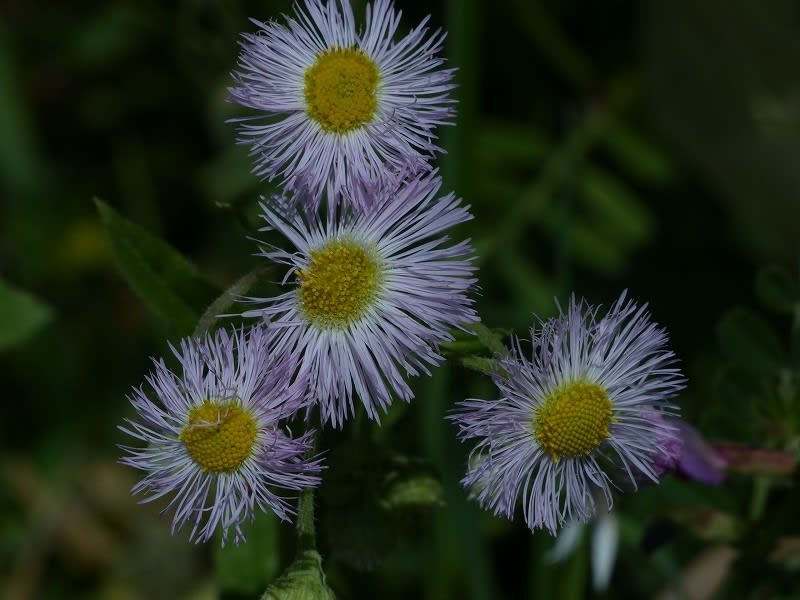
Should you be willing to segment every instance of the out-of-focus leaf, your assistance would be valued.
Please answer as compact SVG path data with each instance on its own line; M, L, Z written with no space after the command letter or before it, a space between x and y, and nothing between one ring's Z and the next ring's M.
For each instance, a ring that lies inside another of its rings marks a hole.
M791 476L796 466L796 459L793 453L782 450L774 450L750 447L742 444L715 444L714 449L723 456L728 463L728 468L745 474L762 475L778 475Z
M717 327L718 339L723 353L732 364L750 373L760 375L773 373L781 366L783 359L783 350L779 339L768 323L756 313L743 307L737 307L728 311L721 319Z
M620 165L630 174L647 183L661 183L669 179L673 172L673 167L667 155L659 148L635 129L620 121L617 121L607 127L599 142L609 151Z
M108 205L97 198L96 205L107 230L118 267L131 286L149 307L165 318L179 335L191 332L201 313L218 296L219 291L199 274L196 268L178 252L161 240L124 218Z
M703 508L693 508L669 511L669 515L672 520L687 529L698 538L709 541L735 541L744 533L745 529L744 525L739 518L729 513L713 509Z
M51 308L27 292L15 288L0 279L0 351L4 351L28 339L50 320L52 316Z
M532 167L546 157L552 149L552 143L540 132L511 123L495 122L489 122L479 129L476 134L476 150L479 160L492 165L499 165L506 170L510 166L528 166Z
M394 456L390 462L384 478L379 501L380 506L387 510L396 510L417 509L444 505L444 493L440 480L433 472L429 464L423 461L408 458L404 456Z
M279 574L279 523L273 512L259 512L246 534L247 538L246 542L237 546L233 545L221 546L218 542L214 548L214 562L217 585L220 590L248 594L254 594L261 590Z
M601 273L610 274L616 272L624 265L625 259L622 249L612 241L599 234L594 228L582 223L574 223L569 230L569 247L576 260L587 266Z
M138 7L130 6L120 3L109 3L95 13L94 18L87 19L80 29L72 34L73 41L71 50L74 63L83 69L90 69L120 58L133 49L142 37L142 10Z
M800 536L785 536L778 539L774 548L768 556L768 560L773 563L782 564L795 568L800 568Z
M590 212L589 216L594 226L599 230L607 232L610 238L621 244L627 245L641 243L651 234L653 227L653 219L633 193L622 181L610 173L599 168L587 167L583 170L580 180L581 189L585 205Z
M764 305L778 312L790 314L795 310L795 306L800 302L800 281L785 269L774 265L762 269L757 276L755 287L757 295Z
M238 199L246 197L248 193L259 186L258 179L251 174L251 162L245 147L238 145L231 145L226 151L220 154L216 160L206 165L200 172L200 180L206 193L217 202L226 203L233 203ZM264 189L262 182L260 190L268 198L271 191L277 192L279 190ZM258 195L252 194L251 198Z
M419 474L405 477L398 476L392 477L383 496L380 501L383 508L390 510L435 506L443 504L443 491L440 481L431 475L427 474Z
M307 550L302 552L280 577L268 587L260 600L335 600L336 596L326 583L326 578L322 568L320 554L314 550Z
M519 253L513 251L507 247L502 247L500 253L499 260L494 261L493 265L502 276L509 286L518 306L524 307L526 322L531 314L546 315L554 309L553 298L556 292L553 281L543 273L534 261L521 258Z

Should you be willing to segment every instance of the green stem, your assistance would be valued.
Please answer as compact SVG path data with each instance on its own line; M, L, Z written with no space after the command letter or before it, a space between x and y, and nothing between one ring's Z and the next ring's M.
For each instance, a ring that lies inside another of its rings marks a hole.
M300 496L296 526L298 538L298 554L310 550L316 549L316 539L314 501L314 492L312 488L307 488Z
M215 300L209 306L199 320L197 325L193 333L194 338L204 335L211 328L217 317L229 308L241 295L245 293L259 280L275 267L271 263L257 268L251 271L242 277L227 289Z
M760 519L765 509L771 485L771 481L768 477L760 476L753 479L753 492L751 497L750 510L750 520L755 521Z
M311 550L316 551L316 532L315 525L314 488L309 487L302 492L299 499L298 513L296 523L296 527L298 539L298 545L297 552L298 556L307 551ZM319 435L319 427L317 427L307 456L311 457L315 455L317 447Z
M228 203L216 202L217 207L231 212L242 227L250 236L256 237L260 234L258 228L253 225L242 211L239 203Z

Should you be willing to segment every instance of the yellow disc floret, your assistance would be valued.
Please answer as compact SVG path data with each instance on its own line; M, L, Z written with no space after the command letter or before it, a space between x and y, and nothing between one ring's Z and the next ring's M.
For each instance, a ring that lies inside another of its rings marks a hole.
M338 133L347 133L371 121L374 116L377 105L376 91L379 79L378 67L363 51L353 48L334 47L318 55L316 62L305 72L305 85L304 92L308 115L317 122L326 131Z
M256 437L257 427L254 417L235 402L230 401L220 402L205 400L203 404L192 409L189 413L189 420L179 436L193 460L206 472L218 473L236 471L250 455Z
M308 319L316 325L326 328L341 328L362 316L372 301L376 298L382 277L382 271L374 250L366 247L357 241L349 239L337 239L328 243L321 248L310 252L310 262L308 268L296 270L300 283L298 294L302 310Z
M595 384L583 382L573 382L555 391L546 398L534 416L533 423L536 440L556 463L563 457L583 455L587 455L605 439L610 437L609 427L614 421L612 414L612 403L603 387Z

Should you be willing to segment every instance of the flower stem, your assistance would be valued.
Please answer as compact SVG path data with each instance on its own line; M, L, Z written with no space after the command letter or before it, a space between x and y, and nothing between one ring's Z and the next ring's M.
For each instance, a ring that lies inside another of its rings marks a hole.
M298 513L296 526L298 537L298 554L308 550L312 550L316 548L316 535L314 517L314 493L313 488L308 488L302 492L299 501Z
M241 295L247 292L256 282L273 269L274 265L270 264L265 264L251 271L242 277L229 287L215 300L211 303L199 320L197 325L193 333L194 338L204 335L211 328L217 317L229 308L237 299Z
M298 542L297 555L309 550L316 550L316 536L315 521L314 498L314 488L309 487L302 491L299 499L298 512L296 524L298 538ZM313 436L311 445L308 451L308 456L313 456L316 451L319 434L319 429L317 429Z

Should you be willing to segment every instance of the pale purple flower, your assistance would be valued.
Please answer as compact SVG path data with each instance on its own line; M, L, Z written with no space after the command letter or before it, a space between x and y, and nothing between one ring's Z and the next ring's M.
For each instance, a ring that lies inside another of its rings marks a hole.
M135 388L129 398L138 415L137 420L128 420L121 430L146 444L138 447L121 446L128 454L120 462L147 473L132 491L147 493L146 502L173 495L165 511L173 511L173 533L187 524L191 527L189 538L201 542L208 541L217 529L221 531L223 545L231 528L235 544L245 539L240 525L254 518L255 510L270 510L286 521L294 511L285 492L295 492L319 484L320 458L306 456L311 447L313 431L294 438L281 422L295 413L303 404L304 387L292 379L297 366L293 358L268 352L269 338L263 327L255 327L248 332L219 330L202 338L181 340L179 348L170 347L180 364L180 371L171 371L162 360L154 361L154 371L145 377L149 389Z
M401 16L390 0L378 0L366 6L366 24L363 31L357 29L349 0L308 0L294 5L295 17L284 16L285 23L253 21L261 31L245 34L237 69L232 75L237 86L229 88L231 101L259 111L258 115L239 119L240 142L250 145L257 175L272 180L276 178L288 189L299 191L312 208L316 208L327 189L329 204L337 204L343 191L349 193L352 184L379 183L383 178L430 169L428 162L440 149L435 142L436 125L449 124L454 114L453 101L448 97L454 70L441 68L445 60L439 56L445 36L440 30L429 35L426 18L403 38L395 40Z
M359 398L371 419L379 420L379 409L386 410L394 397L409 401L413 396L404 376L429 373L428 366L440 363L438 344L452 339L451 327L461 327L478 320L468 293L474 282L473 250L467 240L450 245L448 229L472 218L467 208L452 194L437 198L441 179L432 172L383 191L374 199L375 207L365 212L346 210L323 218L311 211L278 209L275 203L262 203L263 216L269 227L287 237L296 250L288 251L272 246L262 247L262 255L269 260L290 265L283 282L292 288L276 298L249 298L263 307L245 312L244 316L263 316L275 331L274 353L299 355L310 400L319 404L322 420L339 427L354 410L354 396ZM356 189L356 194L372 193L364 189Z
M661 413L654 411L647 416L662 434L655 444L649 464L658 478L667 473L676 472L685 478L703 482L710 485L720 485L724 480L728 463L722 455L704 440L699 431L682 419L664 417ZM640 483L644 483L648 478L643 474L636 479Z
M705 483L709 485L720 485L725 479L728 463L725 457L716 449L707 443L699 431L684 421L678 420L674 423L677 428L680 442L673 468L684 477Z
M668 416L677 410L668 400L683 387L684 380L667 345L667 332L652 323L646 306L638 306L623 293L604 317L598 317L598 309L572 297L567 312L531 328L532 353L527 358L518 339L509 353L497 360L497 371L492 377L501 394L497 400L469 399L459 403L459 410L451 417L459 426L461 440L477 439L468 473L462 481L482 506L510 519L520 498L526 522L531 529L546 528L553 534L566 520L585 522L596 512L595 494L600 494L608 508L612 507L611 476L619 469L635 488L639 472L657 482L654 454L667 452L660 444L675 431L668 425L651 417L654 411Z

